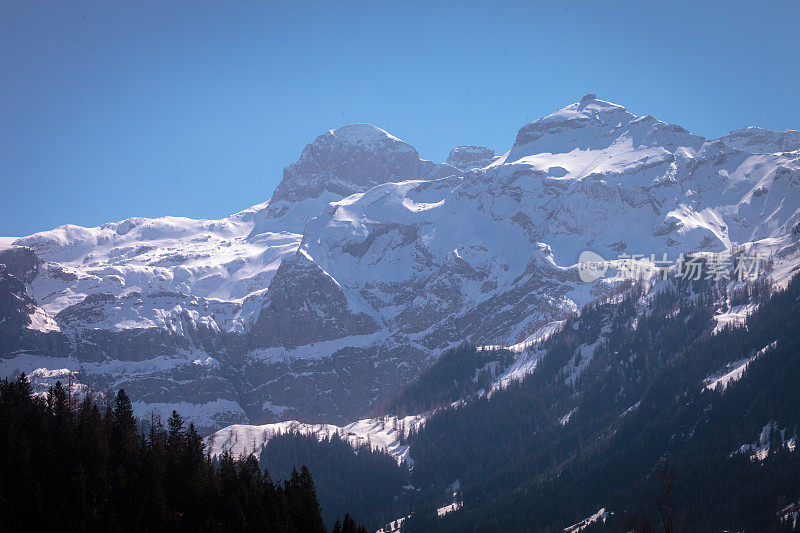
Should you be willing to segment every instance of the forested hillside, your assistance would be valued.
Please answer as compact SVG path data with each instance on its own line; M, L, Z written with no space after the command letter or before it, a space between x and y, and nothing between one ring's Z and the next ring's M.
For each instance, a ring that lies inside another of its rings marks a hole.
M336 519L349 512L357 521L375 529L399 515L409 512L408 491L403 486L408 484L409 474L407 469L398 465L393 457L383 451L372 450L366 442L355 450L335 432L331 437L320 440L313 436L288 433L271 438L259 453L259 464L277 478L287 478L295 468L306 464L313 474L325 524L331 527Z
M165 425L153 417L146 433L139 430L128 398L124 390L119 391L114 401L100 407L87 395L78 403L58 381L45 398L33 396L29 382L23 373L16 380L0 380L0 531L30 530L35 522L36 528L71 531L250 531L325 532L313 478L305 466L282 473L286 481L274 482L267 471L262 471L256 458L236 459L225 453L216 467L205 454L200 436L191 424L187 427L176 412ZM348 515L337 531L355 532L361 529Z
M782 527L774 514L785 505L800 499L800 453L794 452L800 420L800 277L796 277L784 291L772 291L762 283L727 291L724 283L669 282L650 292L636 286L624 298L590 304L540 347L544 354L534 372L524 380L486 397L474 397L456 408L441 409L427 421L425 428L411 438L412 482L446 501L445 487L459 479L464 501L464 510L437 519L431 510L420 509L406 525L407 531L550 530L565 528L605 507L613 513L602 526L617 530L662 528L662 511L669 507L668 522L681 531L746 530L776 530ZM718 327L714 317L744 300L759 304L742 327Z
M513 353L505 349L478 350L475 346L463 344L445 352L427 369L416 379L408 385L394 398L385 404L380 411L401 416L420 413L444 406L474 394L489 385L513 361Z

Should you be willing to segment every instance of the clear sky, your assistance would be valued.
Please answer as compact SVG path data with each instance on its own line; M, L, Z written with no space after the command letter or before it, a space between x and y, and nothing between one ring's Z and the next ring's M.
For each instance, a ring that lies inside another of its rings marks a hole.
M414 145L424 158L441 162L457 144L487 145L500 154L509 148L519 127L593 92L636 113L653 115L711 139L746 124L778 129L800 129L800 2L509 2L197 2L20 1L0 0L0 235L19 236L69 223L91 226L135 216L175 215L216 219L269 199L284 166L296 160L304 146L325 130L356 122L374 123Z

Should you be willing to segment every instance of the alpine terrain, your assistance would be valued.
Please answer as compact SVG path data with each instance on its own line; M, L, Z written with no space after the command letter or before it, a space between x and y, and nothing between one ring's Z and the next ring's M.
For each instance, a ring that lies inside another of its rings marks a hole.
M502 156L485 147L456 146L444 163L423 160L412 146L375 126L357 123L325 132L305 147L268 200L221 220L135 218L91 228L68 226L0 242L0 367L10 403L24 390L49 400L110 402L115 395L140 421L170 419L174 438L190 422L188 440L242 479L260 467L299 484L296 466L309 465L317 485L305 482L318 527L343 515L382 531L612 530L792 530L800 508L800 454L795 452L800 425L800 132L742 128L713 141L591 95L522 127Z
M442 164L422 159L413 147L376 126L355 124L327 131L305 147L297 161L288 166L270 200L220 220L195 220L177 217L135 218L88 228L69 225L19 238L3 238L0 262L0 368L6 377L26 372L36 390L44 391L58 379L79 391L105 392L125 388L137 416L176 411L206 432L234 424L260 424L290 421L344 425L363 418L396 396L447 350L463 344L517 347L506 374L520 377L532 368L528 347L553 331L588 302L617 292L623 283L610 274L632 255L652 277L650 256L675 258L690 252L746 251L770 259L768 277L784 286L800 261L800 133L745 128L711 141L647 115L641 116L591 95L521 128L510 148L498 157L488 147L458 146ZM579 276L579 255L589 249L608 261L609 274L584 283ZM745 311L719 319L742 322Z

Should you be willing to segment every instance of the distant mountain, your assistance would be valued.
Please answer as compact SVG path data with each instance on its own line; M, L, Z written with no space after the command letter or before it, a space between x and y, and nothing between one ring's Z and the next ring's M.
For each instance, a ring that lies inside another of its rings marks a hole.
M588 249L611 261L612 271L620 254L667 255L746 248L772 258L772 279L783 284L800 261L800 157L793 132L740 131L711 142L681 128L590 96L520 128L513 146L498 158L489 148L457 146L443 164L422 160L414 148L374 125L356 124L325 132L304 149L299 160L288 166L271 200L220 220L134 218L93 228L65 226L17 239L0 254L0 313L0 370L5 374L38 369L69 369L82 383L100 390L126 388L138 416L175 409L206 431L235 423L271 423L293 419L342 425L363 417L396 395L448 349L464 343L511 346L535 337L595 298L616 291L620 282L603 278L585 284L578 276L578 255ZM531 369L520 359L508 371L522 373Z
M766 153L789 152L800 150L800 131L792 130L778 132L758 127L752 126L735 130L720 138L719 140L730 146L737 148L750 153Z

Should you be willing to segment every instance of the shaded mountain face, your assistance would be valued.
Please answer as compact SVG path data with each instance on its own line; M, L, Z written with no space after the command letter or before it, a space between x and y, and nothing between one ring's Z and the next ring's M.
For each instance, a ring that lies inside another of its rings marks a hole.
M798 262L800 223L800 153L772 150L753 153L724 138L712 142L649 116L635 116L621 106L589 96L521 128L512 147L500 157L481 147L457 147L441 165L423 160L410 145L373 126L358 124L328 131L306 147L299 160L288 167L271 200L220 220L194 220L176 217L130 219L93 228L67 226L17 239L0 259L6 265L8 290L26 301L24 315L38 317L9 334L17 340L43 334L60 339L52 345L4 340L0 346L0 370L7 374L41 368L69 368L82 381L98 389L126 388L139 415L176 409L206 430L236 422L269 422L292 418L341 424L362 415L394 395L445 350L464 342L510 345L522 341L600 295L613 291L618 282L606 279L584 284L577 275L578 256L587 249L613 261L621 254L668 255L697 251L718 252L741 246L773 257L773 276L780 282Z
M283 262L272 281L258 316L250 329L250 345L256 347L280 347L289 349L299 346L373 333L381 329L367 313L351 309L344 292L337 282L309 257L301 253Z

